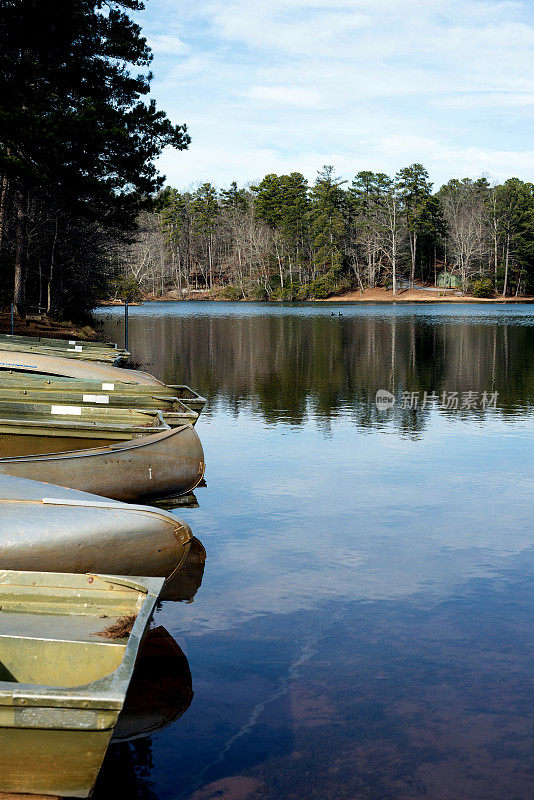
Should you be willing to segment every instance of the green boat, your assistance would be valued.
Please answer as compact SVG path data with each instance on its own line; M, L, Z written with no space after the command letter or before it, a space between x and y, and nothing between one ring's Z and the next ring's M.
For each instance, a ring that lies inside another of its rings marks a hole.
M94 361L108 363L115 366L125 359L116 351L109 349L105 350L87 349L83 350L81 346L77 346L70 348L18 343L2 341L1 346L3 350L8 351L24 353L34 353L53 356L58 355L62 357L80 360Z
M149 436L122 442L114 442L102 447L47 454L0 458L0 475L8 475L55 484L123 501L135 501L140 498L190 493L203 478L205 466L203 450L199 437L189 424Z
M155 386L163 386L162 382L145 372L116 367L108 363L67 358L56 351L53 355L45 353L0 349L0 371L15 371L20 373L37 374L51 376L61 376L93 381L112 382L126 381L128 383Z
M85 798L91 793L124 702L142 642L163 584L160 578L128 578L95 574L83 575L0 570L0 792L33 794Z
M23 403L0 401L0 434L22 434L36 436L58 436L72 438L87 438L95 440L125 440L155 434L166 430L170 427L164 420L161 411L114 408L98 406L37 403Z
M68 340L21 336L4 335L0 335L0 349L13 350L24 352L41 352L46 354L59 355L70 358L78 358L108 362L114 365L127 360L130 353L111 344L93 342L84 342L73 340Z
M117 396L122 399L112 404L118 405L127 402L130 408L139 405L139 399L144 397L162 400L177 399L197 414L201 413L207 401L187 385L167 385L147 386L125 381L106 382L48 375L42 375L6 370L0 370L0 391L14 389L26 391L31 394L39 392L79 392L80 394L101 395L102 399L97 402L106 403L106 396L111 400L112 396Z
M49 404L53 406L94 406L108 408L138 408L144 411L161 411L165 421L170 427L188 424L195 425L198 419L198 413L192 410L176 397L168 396L161 396L145 393L140 396L133 393L123 395L117 392L87 392L58 389L54 386L34 391L30 386L23 388L19 386L6 387L0 376L0 407L3 402L12 402L35 405Z
M60 338L5 334L0 334L0 347L5 343L38 345L55 348L71 348L76 347L85 350L95 350L114 351L119 354L129 356L130 352L118 347L116 343L85 340L67 339Z

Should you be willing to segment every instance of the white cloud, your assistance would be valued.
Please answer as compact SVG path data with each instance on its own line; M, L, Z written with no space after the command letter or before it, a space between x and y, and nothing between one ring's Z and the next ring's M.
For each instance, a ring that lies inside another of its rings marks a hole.
M526 2L458 0L349 0L218 0L185 9L170 0L152 0L141 21L156 53L154 93L176 122L187 122L194 140L188 153L166 153L161 160L172 184L212 178L217 184L232 179L245 180L260 177L268 171L300 170L311 178L322 164L331 162L347 176L362 168L393 171L406 163L423 160L437 184L453 175L489 172L505 177L510 171L526 179L534 178L530 134L534 107L534 9Z
M188 52L190 48L179 36L172 34L153 34L148 39L148 43L152 50L159 55L168 55L173 56L182 55Z
M244 96L276 105L283 104L290 105L294 107L305 107L316 108L322 104L319 94L314 90L303 87L281 86L252 86L244 92Z

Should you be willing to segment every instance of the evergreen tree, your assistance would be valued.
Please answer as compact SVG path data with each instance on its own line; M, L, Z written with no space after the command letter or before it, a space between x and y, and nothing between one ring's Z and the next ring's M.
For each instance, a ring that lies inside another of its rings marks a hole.
M429 181L428 173L422 164L416 163L397 172L396 180L399 191L409 239L411 260L410 281L411 288L414 285L418 247L418 238L429 226L428 204L432 190L432 185Z
M7 0L0 5L0 173L9 185L16 231L14 252L15 302L22 313L24 305L25 257L27 250L26 222L29 198L39 192L47 194L57 206L66 210L72 218L91 220L107 227L125 229L134 225L136 215L149 196L161 186L163 180L156 171L154 160L167 145L180 149L186 148L190 140L184 125L172 125L153 100L143 102L150 89L151 74L148 69L152 56L138 25L131 20L127 13L144 8L138 0L72 0L68 4L47 0ZM3 194L2 213L6 212L6 200Z
M217 192L212 183L204 183L193 195L191 206L193 226L194 233L202 239L207 254L208 268L207 284L211 289L213 285L213 251L214 235L216 227L216 220L219 212Z
M381 229L380 214L391 183L390 179L383 173L376 173L369 171L361 171L355 176L347 193L347 205L349 220L349 242L355 240L361 243L360 248L363 252L367 272L366 283L371 287L375 286L380 267L381 237ZM364 287L364 282L359 269L358 247L356 247L355 269L360 287Z
M524 182L516 178L510 178L503 185L496 188L496 206L501 244L503 271L503 286L502 293L503 297L507 296L510 286L510 269L514 269L515 275L516 290L518 282L532 282L534 266L534 188L532 184Z
M222 207L230 208L237 211L246 212L249 205L249 197L245 188L239 189L236 181L233 181L228 189L223 189L220 193Z
M314 253L313 258L315 272L321 274L331 270L335 273L341 270L343 263L343 241L345 233L345 194L341 186L347 182L335 176L334 169L332 165L325 165L319 173L311 192L311 221Z

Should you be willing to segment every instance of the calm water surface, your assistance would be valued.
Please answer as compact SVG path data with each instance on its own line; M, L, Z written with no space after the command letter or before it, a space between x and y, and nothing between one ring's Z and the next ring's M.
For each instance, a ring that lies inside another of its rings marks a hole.
M207 455L207 487L196 490L199 507L177 509L207 549L205 577L192 603L163 603L154 620L174 636L187 656L195 696L188 710L166 730L111 747L96 796L105 799L120 787L131 798L215 800L526 800L534 795L533 619L534 531L534 306L345 306L333 305L271 306L242 303L159 303L130 308L130 349L135 360L168 383L188 383L209 400L197 427ZM416 392L498 393L496 408L443 409L433 400L422 411L402 407L402 391ZM103 335L122 343L122 309L102 309ZM375 405L376 390L387 389L398 397L394 410L378 412Z

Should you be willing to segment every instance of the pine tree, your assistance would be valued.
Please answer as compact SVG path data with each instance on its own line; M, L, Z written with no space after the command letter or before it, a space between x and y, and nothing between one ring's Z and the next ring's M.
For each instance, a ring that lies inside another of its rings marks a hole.
M416 163L397 172L396 180L409 237L411 261L410 280L410 285L413 289L415 277L416 264L418 252L418 237L424 230L427 224L427 205L432 193L432 185L429 181L428 173L422 164Z
M191 206L194 233L201 238L204 244L207 255L208 265L208 283L210 290L213 286L213 250L214 234L216 227L216 220L219 212L217 192L212 183L204 183L193 195Z
M347 182L335 176L333 166L325 165L318 175L311 192L311 219L314 253L314 267L316 272L322 274L330 270L334 273L341 271L343 259L343 240L345 233L345 199L344 192L340 187Z
M158 175L154 161L166 145L184 150L190 141L185 126L172 124L152 100L143 102L150 89L151 75L148 69L152 56L138 25L131 20L127 13L143 9L143 4L137 0L73 0L66 4L50 0L6 0L0 6L0 172L10 183L17 242L14 255L15 301L21 313L24 306L23 287L25 281L23 255L27 250L25 224L29 196L44 192L58 207L66 210L71 217L95 221L100 225L125 229L133 226L138 212L150 195L162 185L163 178Z

